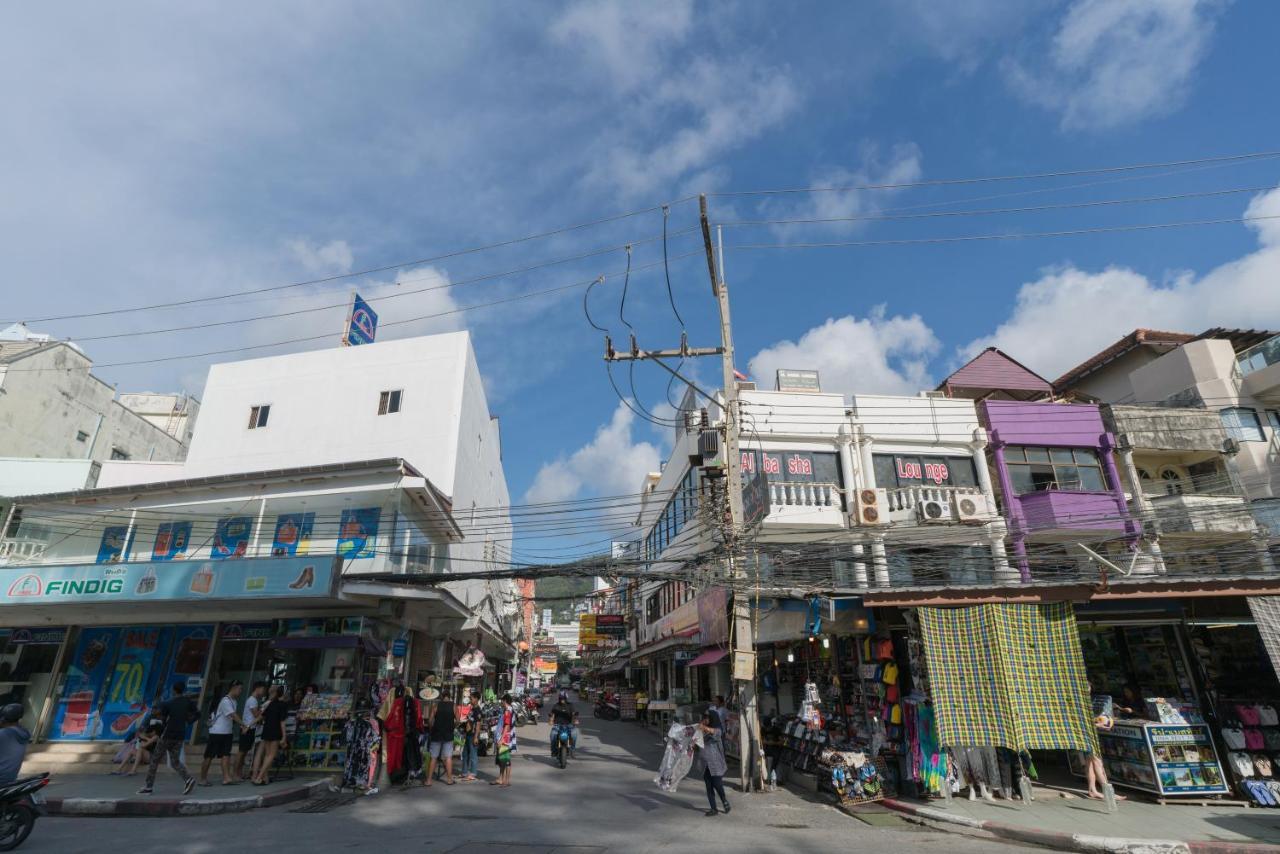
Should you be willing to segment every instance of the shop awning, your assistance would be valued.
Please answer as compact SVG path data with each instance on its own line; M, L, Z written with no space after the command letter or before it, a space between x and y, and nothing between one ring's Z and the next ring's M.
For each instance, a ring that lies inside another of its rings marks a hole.
M692 667L697 666L704 666L717 664L728 655L728 649L714 648L704 651L690 662L688 666Z

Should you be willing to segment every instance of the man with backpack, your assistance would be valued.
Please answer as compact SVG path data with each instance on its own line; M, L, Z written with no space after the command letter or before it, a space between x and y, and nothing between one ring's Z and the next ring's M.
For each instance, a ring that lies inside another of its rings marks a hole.
M190 794L196 784L196 780L182 762L181 752L186 736L187 726L198 718L196 703L185 695L185 682L176 682L173 687L173 696L158 707L157 714L165 722L160 738L153 750L144 785L138 794L151 794L159 765L163 757L168 757L170 766L184 779L183 795Z
M238 712L237 700L242 691L242 681L233 680L227 692L211 712L209 720L209 733L200 773L199 785L207 787L212 785L207 779L212 762L216 759L220 761L223 785L235 785L239 781L232 776L231 757L236 727L243 726L243 721Z

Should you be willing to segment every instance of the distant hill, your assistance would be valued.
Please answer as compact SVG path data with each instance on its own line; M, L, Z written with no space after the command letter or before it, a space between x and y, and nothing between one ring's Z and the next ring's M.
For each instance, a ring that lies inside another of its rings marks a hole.
M537 612L539 616L544 608L551 608L553 612L553 621L558 624L572 622L575 602L563 597L585 596L591 592L594 580L589 577L549 577L536 580L535 595Z

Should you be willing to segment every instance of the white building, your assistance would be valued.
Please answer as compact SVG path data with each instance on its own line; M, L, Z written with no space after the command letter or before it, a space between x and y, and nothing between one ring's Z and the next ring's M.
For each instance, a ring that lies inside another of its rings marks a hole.
M438 580L441 575L495 569L498 545L511 537L497 420L490 416L468 334L455 333L216 365L211 369L201 414L186 462L107 461L95 487L20 498L22 551L8 547L8 567L0 569L0 624L25 637L38 630L61 650L44 678L64 689L44 696L30 683L6 687L24 701L41 734L59 740L109 739L115 725L151 700L150 692L178 672L200 686L250 674L342 693L390 663L413 685L429 671L446 671L471 644L500 664L513 653L514 593L510 580ZM129 658L136 639L152 637L154 649L128 708L121 707L111 673L76 672L76 661ZM188 639L194 632L212 638L197 660Z

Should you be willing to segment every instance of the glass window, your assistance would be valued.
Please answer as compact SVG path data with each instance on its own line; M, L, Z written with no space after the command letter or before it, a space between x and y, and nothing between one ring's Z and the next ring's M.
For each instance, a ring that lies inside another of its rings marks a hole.
M1080 471L1075 465L1071 464L1054 467L1054 477L1057 489L1073 491L1079 491L1082 489Z
M842 479L838 453L812 453L814 472L814 480L821 483L827 483L842 484Z
M1031 471L1030 467L1024 464L1015 464L1009 466L1009 471L1011 483L1014 493L1019 495L1037 491L1031 475Z
M402 394L402 390L392 390L380 392L378 411L379 415L393 414L400 411L400 407Z
M1026 455L1023 446L1006 446L1004 453L1006 461L1017 461L1026 462Z
M951 482L952 486L971 487L977 486L976 466L972 457L956 458L948 458L948 463L950 467Z
M1266 410L1266 416L1269 425L1274 434L1280 434L1280 411L1274 410Z
M883 488L893 488L897 486L896 475L894 469L894 456L878 454L873 456L873 462L876 486Z
M1051 462L1055 464L1065 464L1069 465L1073 463L1075 458L1073 456L1072 450L1068 448L1054 448L1049 450Z
M1108 491L1102 476L1100 468L1095 467L1079 467L1078 469L1080 480L1080 490L1090 492L1099 492Z
M248 429L257 429L267 426L270 410L270 405L261 405L251 407Z
M1036 448L1019 448L1019 455L1025 454L1025 459L1037 461L1024 463L1006 458L1016 494L1049 489L1072 491L1106 491L1105 479L1102 474L1096 453L1088 449Z
M1220 410L1220 417L1229 435L1239 441L1264 441L1261 425L1257 412L1253 409L1245 407L1233 407Z
M1028 463L1050 463L1051 461L1047 448L1026 447L1025 450Z

